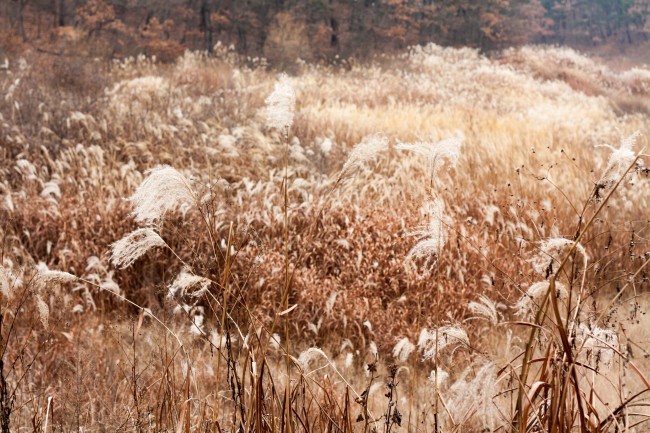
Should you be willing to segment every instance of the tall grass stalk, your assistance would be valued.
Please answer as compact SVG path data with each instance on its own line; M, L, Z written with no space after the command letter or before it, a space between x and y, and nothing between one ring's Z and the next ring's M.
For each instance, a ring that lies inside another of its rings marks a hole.
M560 315L556 297L554 296L557 276L560 274L575 251L588 230L614 194L629 171L635 167L638 161L643 155L637 155L605 197L589 220L579 232L570 249L564 256L557 269L551 276L548 289L536 314L533 327L531 327L522 362L522 368L519 380L519 387L517 395L516 417L518 430L525 433L527 421L524 416L524 399L528 377L531 358L534 348L535 339L539 328L546 313L547 304L550 298L556 322L556 326L560 335L564 351L569 367L569 373L572 377L578 410L581 433L586 433L588 428L588 421L584 415L583 400L580 392L578 379L574 367L573 350L568 340L567 332ZM561 395L565 394L569 383L565 382L560 389ZM557 427L555 420L551 419L550 427L552 431ZM561 397L556 402L561 405ZM559 417L559 412L554 418Z

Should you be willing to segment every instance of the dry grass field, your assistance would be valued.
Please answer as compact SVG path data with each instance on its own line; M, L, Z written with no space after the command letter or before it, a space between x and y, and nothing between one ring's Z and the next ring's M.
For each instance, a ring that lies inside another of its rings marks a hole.
M282 432L641 432L650 430L649 232L650 188L647 150L650 131L650 68L615 70L567 48L522 47L487 59L473 50L428 46L361 64L349 60L328 66L300 63L291 77L274 73L259 59L241 59L223 46L214 57L188 53L172 65L146 58L104 62L29 53L0 72L0 329L0 423L3 431Z

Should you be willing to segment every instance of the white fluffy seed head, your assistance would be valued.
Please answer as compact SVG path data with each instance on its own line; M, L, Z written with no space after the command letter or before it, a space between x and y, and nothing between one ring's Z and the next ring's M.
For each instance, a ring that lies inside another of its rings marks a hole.
M370 341L368 349L369 353L376 359L378 358L378 349L377 345L374 341Z
M323 358L329 362L329 358L327 356L320 348L316 347L312 347L300 353L299 357L297 361L299 365L304 372L308 372L309 370L310 363L314 361L319 358Z
M473 313L475 318L483 319L488 321L495 327L498 323L498 314L497 310L496 305L492 300L487 297L483 295L479 295L479 302L472 301L468 305L468 309Z
M563 255L568 253L575 241L564 238L550 238L540 242L538 254L530 260L532 266L535 272L547 278L552 275L557 271L557 267L563 259ZM576 250L582 257L586 263L588 259L585 248L581 244L577 244Z
M268 127L277 129L285 133L290 129L293 122L294 112L296 97L295 92L286 74L281 74L276 83L273 92L265 99L266 105L265 114Z
M189 183L185 176L175 169L169 166L158 166L146 172L148 176L140 185L129 199L134 204L134 209L133 213L137 222L143 222L150 223L161 219L164 214L182 204L192 205L196 202L194 193L191 188Z
M637 139L641 135L639 130L627 137L622 139L618 148L616 148L607 144L601 146L609 148L612 152L610 155L607 165L597 184L606 187L611 187L625 174L625 170L629 168L636 157L636 152L632 149Z
M52 270L51 271L44 262L40 262L37 266L37 272L35 276L35 283L38 285L39 289L44 289L53 286L57 286L66 283L73 282L77 280L76 276L67 272Z
M125 268L129 266L136 260L151 249L157 247L163 247L167 245L162 238L151 228L140 228L132 232L123 238L112 244L111 259L112 264L119 268Z
M186 270L182 270L169 287L168 292L169 297L181 296L182 297L188 295L194 298L198 298L204 295L208 290L211 284L211 280L193 274ZM195 288L197 290L190 291Z
M199 336L204 335L204 329L203 331L204 323L204 316L201 314L197 314L192 317L192 323L190 326L190 332L195 335Z
M590 329L586 326L581 324L578 331L578 342L587 352L588 357L596 367L601 363L607 367L610 367L614 359L616 353L619 349L619 339L617 334L614 330L606 329L595 326Z
M0 291L5 298L10 299L13 297L15 289L22 287L22 279L14 274L11 270L3 266L0 266Z
M446 226L448 222L445 217L444 212L445 207L444 203L439 197L425 204L422 211L428 216L428 222L425 228L409 233L423 238L407 253L407 260L411 261L420 260L424 260L429 263L440 255L444 246L447 242L447 233Z
M223 350L226 346L228 338L229 337L231 343L237 342L237 336L230 334L231 335L222 334L215 330L211 332L210 340L213 346L219 350Z
M400 143L396 145L396 149L411 151L426 157L429 165L429 170L432 175L447 162L452 166L456 165L460 156L460 148L464 139L460 137L446 139L438 142L428 141L409 143Z
M421 331L418 342L418 348L422 353L423 360L427 360L433 358L443 350L448 347L456 345L462 345L469 346L469 339L466 331L457 325L445 325L433 330L429 332L426 328Z
M319 147L320 151L324 156L328 156L331 151L333 144L332 140L329 138L324 138L321 143Z
M536 314L546 293L549 288L550 283L547 281L543 281L532 284L527 291L514 306L516 315L520 317L531 317ZM562 283L555 281L555 294L550 294L556 296L558 300L566 301L568 294L566 287Z
M280 335L276 333L275 333L270 337L269 342L271 349L275 350L279 350L280 349L281 339Z
M376 157L376 155L388 147L388 138L377 135L371 135L363 138L361 142L354 146L352 150L351 150L339 176L339 181L348 176L354 171L358 170L368 162Z
M415 350L415 346L406 336L396 343L392 351L393 357L401 362L405 362L408 358L410 354Z
M49 307L40 294L36 294L36 304L40 320L44 328L47 329L49 322L49 314L50 312Z
M436 368L430 372L430 374L428 378L429 381L439 388L440 386L445 384L447 382L449 378L449 374L445 371L439 368Z

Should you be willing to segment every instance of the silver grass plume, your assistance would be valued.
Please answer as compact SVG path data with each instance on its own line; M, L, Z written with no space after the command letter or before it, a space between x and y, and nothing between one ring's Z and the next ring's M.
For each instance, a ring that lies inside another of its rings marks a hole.
M304 372L308 372L310 363L321 357L328 361L329 364L329 359L325 353L321 349L317 347L311 347L300 353L299 357L296 361L301 368Z
M497 369L493 362L488 362L479 367L474 366L466 370L461 377L450 386L447 399L452 415L455 419L460 419L471 411L479 418L482 431L489 432L494 432L497 417L499 416L499 412L493 397L497 394Z
M491 324L495 327L498 323L498 316L497 307L495 303L490 299L484 295L479 295L479 302L473 301L469 302L468 309L474 314L474 318L487 320Z
M208 291L209 287L212 282L209 279L192 274L186 270L182 270L169 287L168 290L168 296L173 297L178 296L183 297L187 295L194 298L198 298L204 295ZM190 292L189 291L194 288L198 289Z
M533 268L538 274L542 275L546 278L555 273L554 265L560 263L563 258L561 255L567 253L574 243L572 240L564 238L550 238L540 242L539 250L538 254L531 259L531 264ZM576 247L576 251L581 255L586 263L588 259L585 248L580 243Z
M192 323L190 326L190 332L195 335L200 336L201 336L205 335L204 328L203 330L204 324L204 316L201 314L197 314L192 317Z
M265 108L266 122L268 127L277 129L286 134L290 128L293 122L294 112L296 97L295 92L289 81L287 74L281 74L278 78L273 91L266 99L266 110Z
M641 135L639 130L629 136L621 140L619 147L616 148L606 143L600 146L609 148L612 152L610 155L607 165L596 185L604 187L610 187L620 179L636 157L633 147L637 139Z
M614 330L606 329L595 326L590 329L583 324L580 324L578 332L578 342L583 348L587 350L587 357L591 357L591 359L597 367L600 362L607 367L611 366L614 356L619 349L619 339L617 334Z
M548 290L550 283L547 281L543 281L532 284L527 291L514 306L516 315L520 317L533 317L537 312L541 305L542 301ZM562 283L555 281L555 296L560 300L566 301L568 294L566 287Z
M428 263L434 258L438 257L447 242L447 235L446 224L448 223L444 215L445 204L441 199L437 198L424 205L423 210L428 217L428 225L422 229L409 234L424 237L407 253L407 260L413 261L423 259Z
M175 169L169 166L164 165L153 168L147 171L148 176L140 185L129 199L133 204L135 208L133 212L136 221L150 223L162 218L166 212L175 208L181 204L196 204L196 198L186 177Z
M432 383L438 388L447 382L449 378L449 374L445 371L437 367L431 371L428 380Z
M405 362L408 358L415 348L415 346L406 336L396 343L392 351L393 357L401 362Z
M157 247L165 247L167 243L151 228L140 228L135 230L123 238L117 241L112 244L111 259L112 264L119 268L125 268L129 266L136 260L151 249Z
M274 350L278 350L280 349L281 339L280 335L276 333L273 333L271 337L269 338L269 342L270 348Z
M44 328L47 329L49 322L49 314L50 312L49 307L40 294L36 294L36 304L40 320Z
M371 160L380 152L388 148L388 139L385 137L377 135L371 135L363 138L361 142L354 146L350 152L346 161L344 164L338 179L338 183L344 178L348 176L353 172L364 166L367 162Z
M36 266L37 272L34 279L39 289L43 289L54 286L76 281L77 277L71 273L60 271L50 270L45 263L41 262Z
M466 331L457 325L445 325L437 328L437 345L436 342L436 328L429 332L426 328L421 331L418 342L418 348L422 353L423 360L427 360L434 357L447 347L460 344L461 345L469 346L469 339Z
M465 138L461 137L455 137L446 139L438 142L428 141L409 143L400 143L395 146L395 149L411 151L427 158L431 175L447 161L452 167L457 164L460 154L460 147Z
M22 279L19 277L13 274L11 270L3 266L0 266L0 291L4 297L8 299L12 298L14 293L14 289L22 287Z
M218 350L222 350L226 347L227 341L229 338L231 343L236 342L238 339L236 335L230 334L221 334L216 330L212 330L210 340L213 346L217 348Z

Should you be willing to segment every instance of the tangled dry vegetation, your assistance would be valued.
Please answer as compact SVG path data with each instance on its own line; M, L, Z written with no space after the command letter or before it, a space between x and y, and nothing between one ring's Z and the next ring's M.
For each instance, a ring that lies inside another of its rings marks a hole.
M368 64L300 65L295 77L278 76L257 59L239 59L225 48L212 57L189 53L170 66L143 57L106 64L34 54L13 60L0 77L0 161L1 309L0 420L4 431L156 431L275 432L647 431L650 342L647 319L649 198L647 158L650 70L641 67L618 73L569 49L524 47L488 59L469 49L447 49L432 45Z

